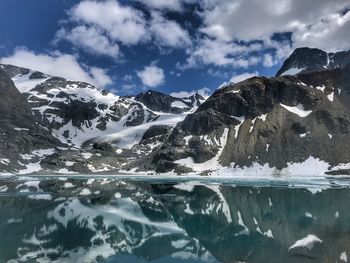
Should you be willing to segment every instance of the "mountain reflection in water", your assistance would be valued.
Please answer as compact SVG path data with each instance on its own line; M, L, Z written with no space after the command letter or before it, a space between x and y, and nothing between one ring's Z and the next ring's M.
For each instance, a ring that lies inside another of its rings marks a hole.
M159 263L188 262L346 262L350 248L350 211L349 206L350 194L348 178L330 179L316 178L308 183L304 180L285 181L217 179L200 180L182 179L160 180L156 178L142 179L135 177L133 181L122 178L107 179L99 178L92 179L56 178L23 178L12 180L6 179L0 180L0 262L155 262Z

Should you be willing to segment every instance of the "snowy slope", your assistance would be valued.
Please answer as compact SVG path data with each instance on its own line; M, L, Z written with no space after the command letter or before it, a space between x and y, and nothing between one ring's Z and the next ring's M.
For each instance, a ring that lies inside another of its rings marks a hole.
M64 79L50 76L43 74L33 78L34 71L28 70L27 72L23 72L11 77L19 91L26 95L32 107L33 112L41 120L41 124L50 129L53 135L61 141L71 146L81 148L86 141L95 142L111 142L121 148L129 148L138 143L147 129L154 125L168 125L173 127L179 122L183 120L187 114L194 109L189 106L194 100L190 98L186 99L190 102L185 104L184 99L180 99L171 97L172 101L170 108L174 108L174 112L178 112L181 109L179 113L170 113L158 111L153 111L133 97L121 97L114 94L97 88L89 84L75 81L68 81ZM136 123L132 124L133 118Z

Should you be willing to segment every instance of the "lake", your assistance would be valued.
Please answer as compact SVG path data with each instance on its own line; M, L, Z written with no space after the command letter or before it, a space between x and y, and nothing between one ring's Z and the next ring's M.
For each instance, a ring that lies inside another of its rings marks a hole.
M151 262L156 263L189 262L267 262L347 262L350 251L350 177L297 177L280 179L276 178L256 177L215 178L211 177L139 177L135 176L99 177L43 177L12 177L0 179L0 262L116 262L127 263Z

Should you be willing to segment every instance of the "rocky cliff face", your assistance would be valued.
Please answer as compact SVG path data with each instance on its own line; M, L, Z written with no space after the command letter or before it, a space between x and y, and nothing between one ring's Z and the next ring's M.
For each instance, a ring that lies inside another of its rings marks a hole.
M298 174L312 174L345 169L350 161L349 141L350 121L347 74L348 68L343 69L329 70L322 72L314 72L276 78L255 77L236 84L232 84L217 91L192 114L187 116L184 121L176 126L166 143L158 151L150 163L158 172L194 172L208 174L233 174L237 173L285 175Z
M292 54L284 63L280 70L277 72L276 76L289 75L293 75L304 72L316 71L321 70L328 69L343 68L350 63L350 51L344 51L333 53L328 53L318 49L305 47L296 49Z
M5 173L10 172L15 168L20 171L25 170L26 165L28 162L28 153L34 160L38 161L43 154L48 153L53 153L55 147L63 145L52 136L50 132L38 123L35 118L26 99L16 88L13 82L4 71L0 69L0 103L1 107L0 114L0 170Z

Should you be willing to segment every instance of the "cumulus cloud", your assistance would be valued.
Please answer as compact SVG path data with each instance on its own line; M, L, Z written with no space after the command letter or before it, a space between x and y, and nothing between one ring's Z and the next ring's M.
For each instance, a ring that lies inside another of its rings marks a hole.
M177 11L183 11L183 7L185 3L194 3L197 1L195 0L146 0L148 1L142 0L134 0L141 3L149 8L158 10Z
M119 55L119 46L104 35L102 31L97 28L93 27L89 27L83 25L72 28L72 30L67 30L63 28L56 33L55 42L62 40L66 40L70 42L74 45L80 47L93 54L111 56L109 57L117 58Z
M87 51L99 55L107 55L112 57L116 57L121 54L119 45L131 46L154 41L154 43L160 47L183 48L191 45L191 39L188 32L176 22L165 18L160 12L161 9L181 10L182 5L182 1L192 1L194 0L158 1L147 1L143 3L147 6L157 9L149 11L151 15L148 19L143 12L129 5L122 5L117 0L99 1L87 1L85 0L72 7L68 13L69 17L68 22L74 25L71 29L62 28L56 34L55 43L62 40L68 41L74 45Z
M221 40L207 38L203 38L193 49L189 51L190 56L188 58L185 65L181 68L187 69L186 68L196 67L202 64L206 65L223 66L227 66L247 68L249 66L257 64L260 59L254 56L249 56L253 51L257 51L261 49L261 44L241 45L232 42L228 42Z
M131 7L122 5L117 1L109 0L111 1L83 1L72 8L69 12L71 20L84 23L93 26L97 27L106 32L113 39L121 42L125 44L136 44L143 40L146 36L146 22L143 13Z
M154 36L156 44L167 47L172 47L176 48L185 47L191 44L190 36L187 31L182 28L179 24L173 21L167 20L157 12L153 12L149 30Z
M265 54L263 60L263 66L266 67L271 67L277 64L278 62L279 61L275 60L271 54Z
M211 92L211 90L209 88L205 87L204 88L196 90L188 91L182 91L174 92L170 93L171 96L179 98L184 98L192 96L196 94L198 94L205 98L208 98L210 96Z
M10 64L27 68L43 72L50 75L63 77L70 80L84 81L90 83L99 87L103 87L113 82L107 74L105 70L97 67L82 67L74 56L67 54L63 54L57 51L50 54L36 53L25 48L17 48L11 56L0 58L0 62L6 64Z
M137 71L137 75L140 79L144 86L151 87L153 88L163 84L165 80L165 78L164 73L162 69L156 66L152 65L148 66L146 66L143 70L139 71Z
M350 34L349 15L341 11L349 9L350 5L349 0L339 0L335 1L323 0L314 1L294 0L271 0L267 1L247 0L208 0L203 2L203 11L200 13L205 25L201 30L208 35L215 38L226 41L238 40L243 41L251 41L269 38L275 33L292 32L292 38L295 46L307 45L326 49L327 50L335 50L349 48L350 44L344 36Z
M182 9L182 5L181 0L146 0L148 1L140 0L136 0L139 2L145 5L150 8L161 10L167 9L165 10L179 11Z
M326 15L321 19L315 23L311 25L303 24L305 25L299 25L298 30L291 36L295 46L303 46L316 47L328 51L334 51L345 50L350 48L350 42L346 36L350 36L350 11L345 14L332 14Z
M231 78L230 81L231 82L237 83L249 78L253 77L258 75L258 72L256 71L252 73L247 72L236 75Z

